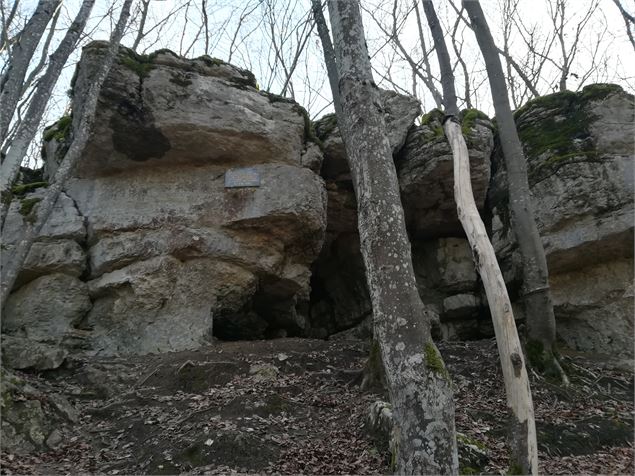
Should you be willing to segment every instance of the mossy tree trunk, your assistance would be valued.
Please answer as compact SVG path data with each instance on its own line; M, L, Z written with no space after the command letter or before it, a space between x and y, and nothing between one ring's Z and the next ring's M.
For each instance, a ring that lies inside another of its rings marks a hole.
M539 369L557 376L566 384L568 380L556 357L556 332L555 319L549 284L547 263L543 244L536 225L528 180L527 165L510 106L507 91L507 86L497 50L478 0L463 0L463 4L469 16L479 46L485 60L497 121L498 131L506 166L509 191L509 206L511 213L512 226L518 243L522 260L523 276L523 287L522 291L527 322L527 347L530 363Z
M452 68L443 33L431 0L423 0L424 11L430 28L440 66L445 111L444 130L453 154L454 192L458 215L471 247L477 269L484 285L493 322L505 385L507 402L511 415L510 426L511 466L520 468L523 474L537 474L538 468L537 440L533 405L528 376L508 294L496 256L477 208L472 190L468 147L462 134L456 98Z
M0 226L4 226L12 185L18 175L20 166L25 157L29 147L34 139L55 85L68 58L76 46L83 31L96 0L83 0L80 10L54 53L50 57L48 66L43 76L38 80L36 88L26 113L16 132L1 166L0 191L2 198L2 205L0 213ZM14 85L21 93L24 85L20 83Z
M337 91L341 102L341 110L338 114L358 204L358 227L373 311L375 336L379 344L395 420L392 442L393 460L396 471L401 474L456 474L458 469L453 396L451 381L430 334L431 318L418 293L412 264L411 249L406 230L397 177L384 121L384 115L378 89L373 80L358 1L328 1L338 75Z
M125 0L118 21L110 39L110 44L107 52L97 71L84 101L82 111L75 111L79 116L76 120L74 129L75 133L71 144L54 176L53 181L47 189L43 200L34 207L25 219L21 237L1 274L2 278L0 286L0 305L3 310L9 294L21 269L35 239L48 219L55 204L67 180L85 148L95 115L100 91L114 61L129 17L132 0Z

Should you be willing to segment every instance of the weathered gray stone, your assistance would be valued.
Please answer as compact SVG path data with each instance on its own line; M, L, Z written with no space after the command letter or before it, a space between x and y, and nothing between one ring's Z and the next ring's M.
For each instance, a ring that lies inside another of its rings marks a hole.
M612 85L592 85L577 93L559 93L541 98L524 106L517 116L517 123L527 158L530 183L538 227L545 246L556 313L558 336L569 345L579 349L604 353L617 353L629 356L633 353L633 313L631 293L633 259L634 171L635 158L632 139L632 126L635 115L633 96ZM521 279L520 261L507 209L506 174L501 156L495 155L494 162L496 170L490 192L493 216L492 225L493 244L501 260L506 280L516 289Z
M77 410L66 398L66 397L60 394L51 394L47 397L51 405L58 413L61 416L65 419L73 423L77 423L79 420L79 414Z
M403 206L411 236L422 237L439 236L460 233L462 229L458 219L454 200L453 157L441 125L441 114L429 113L429 123L411 129L403 149L397 156L396 163ZM493 147L493 139L492 124L486 119L476 119L471 123L473 127L463 126L467 135L473 191L477 207L483 210L490 177L490 157Z
M59 430L55 429L54 429L47 438L46 441L46 446L51 449L54 449L58 447L62 443L63 439L63 438Z
M444 317L449 318L463 318L473 316L478 312L480 305L480 299L476 296L472 294L457 294L445 298L443 302Z
M71 276L78 277L82 275L86 269L86 254L79 244L72 240L65 239L59 240L34 243L21 270L16 283L16 287L20 286L24 283L47 274L59 273Z
M632 356L633 346L633 323L634 307L633 281L634 277L632 264L625 260L620 260L553 275L550 282L553 290L554 305L557 317L558 334L568 347L579 350L616 355Z
M40 232L37 239L39 241L47 241L65 239L74 240L80 242L84 240L86 232L83 219L79 214L73 202L65 193L61 193L51 213L50 217ZM15 198L12 202L6 217L2 235L4 246L11 246L18 242L21 236L25 217L20 211L24 200L39 199L44 198L45 190L39 189L26 195L22 198Z
M304 110L294 101L258 91L252 74L208 57L188 61L166 51L143 58L123 48L100 95L100 105L82 161L67 184L67 195L62 195L61 218L53 217L41 242L34 247L21 282L52 272L88 278L93 308L79 324L77 316L89 309L61 312L67 332L56 329L48 338L64 338L65 344L102 354L145 353L187 349L209 342L214 331L226 338L257 338L283 331L298 335L306 331L311 270L310 266L320 252L326 229L326 193L322 179L317 175L323 159ZM74 128L82 112L84 93L104 52L105 43L94 43L85 49L74 85ZM38 338L47 331L40 323L52 321L43 308L34 309L31 319L24 316L8 319L9 330ZM247 167L258 180L232 188L225 180L228 171ZM49 172L55 168L57 153L50 144L45 146ZM15 232L23 217L13 211L8 228ZM75 240L86 249L89 264L86 268L83 249L61 238ZM21 306L26 306L24 287L18 295ZM64 296L60 288L50 290Z
M64 361L68 353L62 348L34 341L26 338L6 335L2 335L2 361L4 366L11 369L26 370L26 369L41 370L57 369Z
M90 292L94 303L84 325L93 331L94 352L103 355L134 353L143 354L197 348L212 340L214 310L238 311L256 290L257 279L254 275L238 266L211 259L191 259L183 262L171 256L160 256L144 261L138 261L121 269L105 274L89 283Z
M160 53L149 59L140 58L128 49L121 49L119 62L112 69L101 93L102 99L88 145L77 171L78 176L83 178L137 168L177 167L184 164L205 164L228 168L272 162L300 165L304 145L305 123L302 111L294 101L258 92L252 73L210 58L187 60L167 52ZM76 109L81 109L82 92L92 82L92 76L105 51L104 45L97 43L85 48L75 86ZM136 65L140 65L146 71L140 74Z
M302 152L301 161L301 165L319 174L322 165L323 159L323 155L319 147L314 143L307 143L305 150Z
M440 287L445 291L462 291L474 289L478 278L472 255L471 249L467 240L463 238L441 238L437 240L437 265L440 275Z
M25 285L9 296L2 321L2 332L25 336L30 339L45 342L59 343L81 320L91 308L87 285L75 277L62 274L52 274L37 278Z

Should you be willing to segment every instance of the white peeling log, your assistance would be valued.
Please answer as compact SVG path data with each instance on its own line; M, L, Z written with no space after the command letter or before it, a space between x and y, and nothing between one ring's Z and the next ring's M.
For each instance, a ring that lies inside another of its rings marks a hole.
M517 462L522 468L531 474L538 475L538 461L536 432L533 405L528 376L521 346L515 323L510 300L496 256L473 198L468 149L459 124L452 119L445 121L444 130L453 152L454 182L454 193L459 219L468 238L477 268L483 282L487 297L493 322L506 391L507 403L512 413L512 451Z

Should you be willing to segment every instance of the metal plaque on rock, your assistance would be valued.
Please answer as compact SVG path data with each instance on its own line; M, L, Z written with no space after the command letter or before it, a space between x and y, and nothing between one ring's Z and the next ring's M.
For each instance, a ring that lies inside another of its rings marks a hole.
M259 187L261 183L260 174L254 167L247 167L246 168L232 169L228 169L225 173L225 177L224 184L225 188Z

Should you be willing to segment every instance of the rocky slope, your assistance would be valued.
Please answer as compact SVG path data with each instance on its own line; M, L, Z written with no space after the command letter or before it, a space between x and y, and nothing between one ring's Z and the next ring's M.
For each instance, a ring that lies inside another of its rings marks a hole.
M0 458L3 474L385 474L390 472L386 433L376 423L383 419L369 419L369 406L383 414L389 413L384 394L360 389L358 384L368 353L368 341L323 340L289 338L263 341L225 342L191 351L113 358L70 358L62 368L37 376L20 372L3 376L3 437ZM563 390L532 374L532 386L536 413L541 474L632 474L633 470L633 385L632 374L612 369L599 359L589 362L579 356L565 357L573 385ZM495 341L442 342L439 347L455 383L456 413L461 474L504 474L509 471L508 448L505 442L507 412ZM11 432L16 421L18 434ZM37 447L38 454L27 453Z

